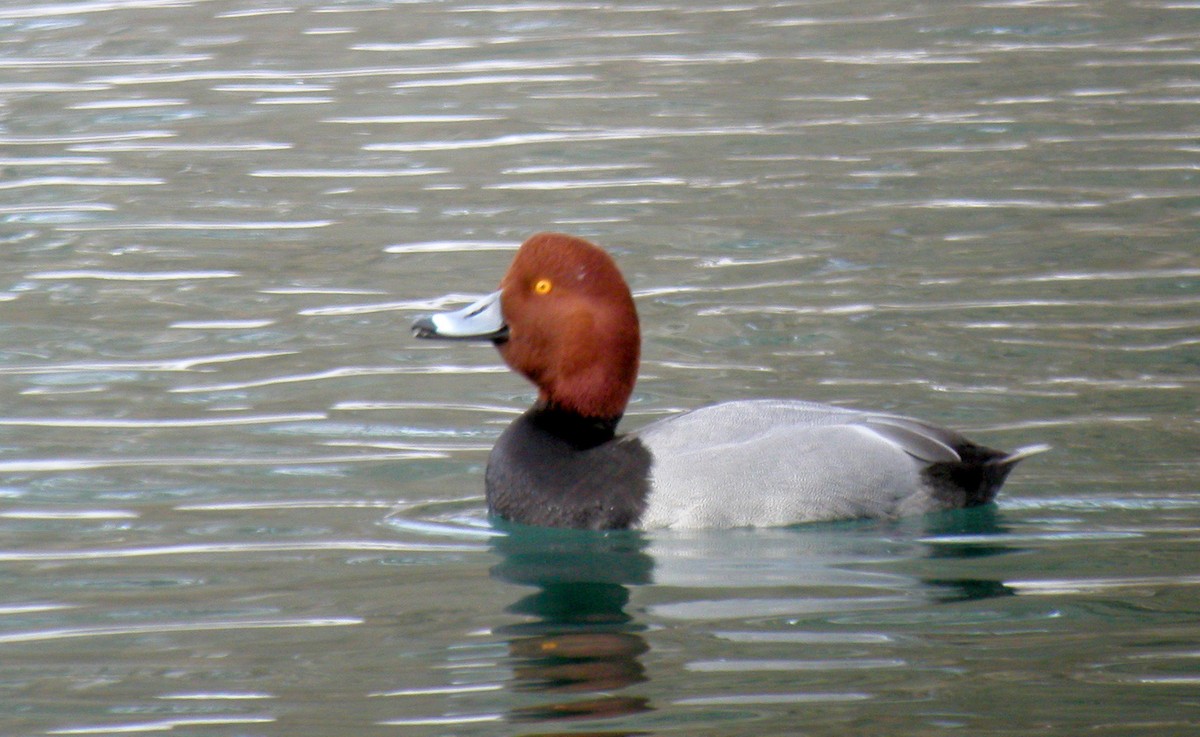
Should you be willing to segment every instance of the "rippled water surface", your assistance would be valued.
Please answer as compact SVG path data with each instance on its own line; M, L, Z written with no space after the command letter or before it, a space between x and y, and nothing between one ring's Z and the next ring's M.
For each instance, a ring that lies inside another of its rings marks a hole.
M181 735L805 734L1188 735L1200 729L1200 500L1196 485L1200 360L1200 3L1175 1L555 2L332 0L0 0L0 732L6 735L169 733ZM1018 469L997 508L893 523L852 523L783 530L608 535L495 529L483 514L482 470L491 441L533 395L485 346L414 342L407 328L413 316L491 291L519 241L544 228L580 233L612 250L634 286L644 326L644 365L627 426L724 398L788 396L903 412L962 428L1001 448L1046 441L1056 449Z

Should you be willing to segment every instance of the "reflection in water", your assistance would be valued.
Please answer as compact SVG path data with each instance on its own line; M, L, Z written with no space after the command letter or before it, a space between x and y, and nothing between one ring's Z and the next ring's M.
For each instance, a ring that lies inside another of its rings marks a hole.
M1011 554L1022 550L1001 537L1010 530L1002 523L998 508L994 504L980 507L932 515L921 519L920 523L924 529L923 538L928 544L923 556L932 560L944 560L986 558ZM921 580L935 591L931 600L940 603L968 602L1016 595L1016 591L1002 581L989 579L928 577Z
M928 541L938 543L929 545L926 555L930 558L983 558L1012 553L1021 550L1000 537L1010 531L1002 522L997 505L987 505L980 507L952 511L947 513L930 515L919 520L922 530L922 537Z
M511 526L508 535L497 539L492 546L504 559L491 570L495 577L511 583L536 586L538 590L509 606L507 611L533 617L529 621L496 630L510 637L509 650L513 665L514 692L555 694L556 698L546 703L511 709L509 717L519 721L548 721L621 717L652 710L647 698L611 693L645 681L647 677L639 658L650 648L638 633L645 628L623 610L629 601L628 585L649 584L653 560L643 552L647 542L640 534L629 532L600 534L595 532ZM628 732L608 732L604 734L633 734ZM583 694L595 694L590 698L578 698Z
M1001 581L996 580L963 578L964 579L925 579L923 583L936 589L932 600L938 603L946 603L969 602L1016 595L1016 591Z
M932 562L977 559L1008 555L1023 551L1004 538L1009 531L996 504L967 509L953 510L896 522L898 531L912 534L922 543L914 556ZM941 604L962 603L1016 595L1015 591L999 580L964 577L956 578L939 575L919 577L920 584L927 590L929 601Z

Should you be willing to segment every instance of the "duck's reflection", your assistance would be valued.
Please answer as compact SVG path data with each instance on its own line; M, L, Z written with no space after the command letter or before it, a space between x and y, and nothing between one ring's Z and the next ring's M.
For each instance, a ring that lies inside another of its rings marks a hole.
M534 706L514 708L509 715L512 720L535 721L612 718L644 712L652 708L647 698L612 693L647 680L646 673L639 658L649 647L639 633L643 628L624 610L630 599L629 585L650 583L652 559L643 552L647 543L638 533L602 533L513 526L492 544L503 560L492 569L492 576L511 583L538 587L536 591L506 607L509 612L529 616L531 620L496 630L509 638L509 650L513 663L513 690L518 692L552 694L559 697Z
M890 622L906 622L915 608L980 601L1014 594L1001 580L955 575L954 561L1010 554L1018 550L1005 536L1006 528L993 511L961 513L888 523L847 523L790 529L715 531L644 536L635 532L607 533L509 526L492 544L501 561L490 571L495 578L533 589L505 609L525 620L496 630L507 639L512 680L508 687L518 703L506 712L509 720L542 722L627 717L656 708L633 687L649 679L641 658L650 648L642 635L646 627L627 611L632 586L652 583L699 592L695 600L683 597L651 607L654 616L706 628L709 621L791 621L772 634L791 636L796 648L803 648L810 625L819 637L835 637L851 627L849 642L873 642L885 649L900 638L892 637ZM752 625L743 634L759 636ZM633 734L616 730L604 735Z
M1002 537L1011 531L1004 523L995 506L982 507L929 516L925 519L922 539L927 540L925 557L934 561L947 561L985 558L1013 554L1024 550ZM933 600L942 603L970 602L1016 595L1016 591L999 579L923 577L922 582L933 590Z

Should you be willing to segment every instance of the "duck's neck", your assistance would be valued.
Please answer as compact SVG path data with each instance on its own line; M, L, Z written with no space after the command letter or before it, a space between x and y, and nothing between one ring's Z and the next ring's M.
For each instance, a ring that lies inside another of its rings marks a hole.
M621 419L621 415L611 418L590 417L547 403L539 402L528 414L529 419L540 429L569 443L577 449L582 450L594 447L611 440L615 437L617 425Z

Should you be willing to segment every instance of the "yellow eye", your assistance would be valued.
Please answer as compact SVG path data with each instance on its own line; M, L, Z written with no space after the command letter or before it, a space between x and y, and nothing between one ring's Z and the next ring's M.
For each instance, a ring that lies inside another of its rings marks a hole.
M548 279L540 279L532 286L536 294L543 295L548 294L553 288L552 282Z

